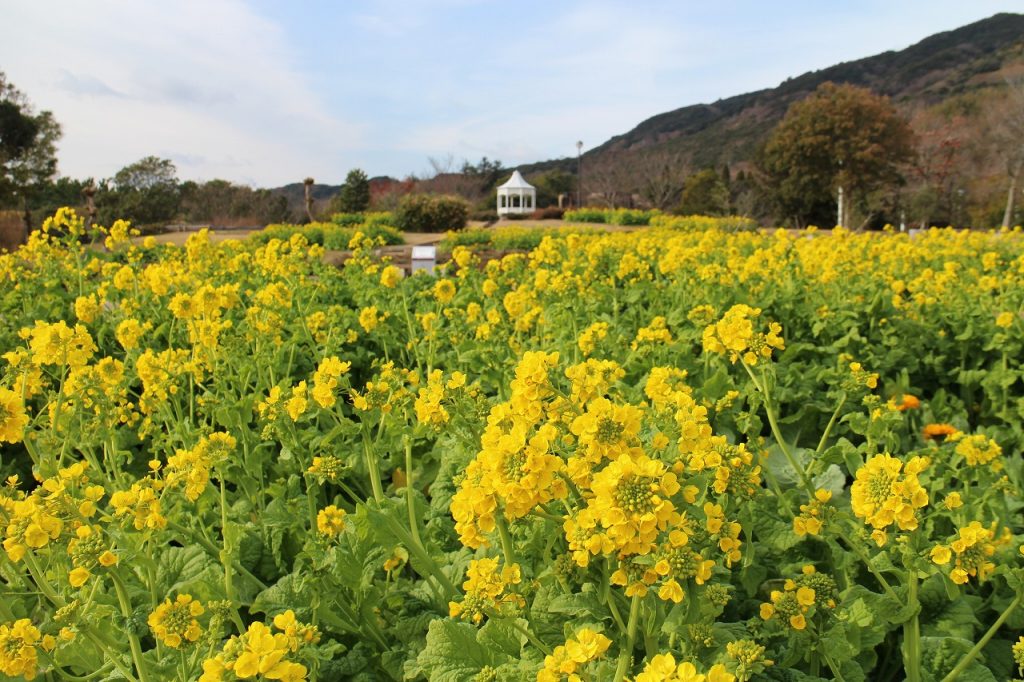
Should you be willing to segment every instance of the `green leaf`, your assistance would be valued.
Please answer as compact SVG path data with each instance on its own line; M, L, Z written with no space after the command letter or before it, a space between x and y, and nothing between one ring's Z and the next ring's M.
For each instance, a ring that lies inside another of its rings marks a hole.
M157 561L156 588L158 594L169 595L180 593L189 593L195 596L208 596L202 584L217 581L223 569L200 547L196 545L185 547L168 547L161 552Z
M297 619L301 621L308 621L312 615L310 606L312 599L309 586L304 576L297 574L288 574L281 578L277 583L258 594L250 608L251 611L273 616L290 609L294 611Z
M478 642L484 646L494 649L515 658L519 658L523 646L527 641L527 637L513 626L513 621L506 619L491 619L479 631L477 635ZM524 629L528 628L529 622L518 617L514 622Z
M470 624L448 619L441 619L431 622L426 639L426 646L416 660L432 682L464 682L472 679L486 666L497 667L511 660L510 656L480 643L477 638L477 629Z

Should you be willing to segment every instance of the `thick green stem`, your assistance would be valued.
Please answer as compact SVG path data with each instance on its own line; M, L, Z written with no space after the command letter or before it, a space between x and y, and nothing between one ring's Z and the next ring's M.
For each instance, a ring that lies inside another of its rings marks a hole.
M147 673L144 663L141 646L138 636L129 627L127 633L129 641L131 656L140 682L145 682L149 679ZM115 572L111 572L111 576L115 589L122 614L125 619L131 618L132 614L131 606L125 588L120 579Z
M383 501L384 495L375 453L372 447L369 436L368 427L364 421L362 428L362 432L364 448L364 456L374 498L375 501L379 504Z
M168 520L168 527L196 542L213 558L220 560L220 556L221 550L201 535L172 521ZM261 580L242 565L236 561L232 560L232 568L250 580L261 590L267 589L268 585Z
M805 490L812 496L815 491L804 469L794 457L781 433L766 385L758 380L748 365L741 358L741 363L762 396L766 413L772 433L787 461L798 477Z
M224 571L225 598L231 603L231 619L241 635L246 632L246 628L238 612L233 583L233 576L232 557L234 549L229 540L226 491L223 474L219 481L222 543L223 547L220 553L220 558Z
M845 682L844 678L841 673L839 668L826 651L822 650L820 653L830 670L836 682Z
M419 530L418 523L415 512L412 461L412 445L411 440L407 436L404 440L405 452L406 484L406 489L407 511L411 534L415 542L421 547L423 546Z
M920 662L921 650L919 613L915 612L913 616L904 624L903 656L906 674L906 682L920 682L921 678ZM908 608L914 609L918 604L918 577L915 569L911 568L908 571L907 583L908 587Z
M864 550L841 530L837 530L837 535L849 546L877 580L887 595L898 602L901 602L898 596L883 575L873 567L868 556Z
M640 606L642 599L639 595L634 595L632 599L628 624L623 648L620 652L614 678L614 682L622 682L629 670L631 666L636 639L636 633L639 616Z
M836 422L840 412L846 401L846 395L844 392L839 401L835 410L832 415L820 440L815 452L817 454L821 454L829 436Z
M495 515L496 526L498 530L505 562L506 566L511 566L516 563L513 543L503 511L501 511Z
M967 652L957 665L943 678L941 682L952 682L957 679L962 672L968 667L1001 627L1013 612L1020 604L1024 595L1018 594L983 636L968 653Z

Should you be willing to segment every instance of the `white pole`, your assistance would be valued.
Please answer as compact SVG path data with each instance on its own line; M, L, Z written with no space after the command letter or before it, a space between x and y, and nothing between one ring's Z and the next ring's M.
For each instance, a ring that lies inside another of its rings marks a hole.
M843 189L844 188L840 187L838 189L837 226L843 227L843 212L844 208L843 204L844 200Z

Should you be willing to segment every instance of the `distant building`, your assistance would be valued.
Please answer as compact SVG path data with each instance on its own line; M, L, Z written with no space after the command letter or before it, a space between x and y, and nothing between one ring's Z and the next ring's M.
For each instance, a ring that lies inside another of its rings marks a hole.
M497 215L532 213L536 207L536 189L523 178L519 171L515 170L509 180L497 188Z

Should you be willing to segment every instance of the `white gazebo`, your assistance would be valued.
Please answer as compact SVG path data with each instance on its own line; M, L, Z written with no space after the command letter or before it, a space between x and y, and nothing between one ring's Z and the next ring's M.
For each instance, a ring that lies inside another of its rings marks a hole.
M519 171L515 170L509 180L497 188L497 211L498 215L529 213L534 211L536 207L536 189L523 178Z

